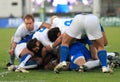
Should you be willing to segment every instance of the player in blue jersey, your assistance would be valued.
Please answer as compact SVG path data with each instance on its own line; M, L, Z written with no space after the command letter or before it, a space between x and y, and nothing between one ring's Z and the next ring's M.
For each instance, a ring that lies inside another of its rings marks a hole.
M78 40L78 42L72 43L69 48L69 56L68 54L70 61L69 69L70 68L72 70L77 70L81 72L82 70L82 72L86 70L94 68L100 66L100 64L99 60L93 60L91 56L90 52L82 42L81 44Z
M107 64L107 54L105 48L104 50L104 45L103 41L104 42L102 37L102 33L100 27L99 21L97 17L95 15L91 14L83 15L84 14L79 14L75 16L69 28L69 30L68 30L63 34L61 47L60 50L60 62L55 68L55 70L60 69L65 66L66 66L66 60L69 50L69 46L71 42L72 39L73 41L73 38L81 39L81 35L84 33L86 33L89 39L92 40L93 45L94 45L97 50L97 53L98 57L100 60L102 67L102 71L103 73L107 73L110 72L110 69Z

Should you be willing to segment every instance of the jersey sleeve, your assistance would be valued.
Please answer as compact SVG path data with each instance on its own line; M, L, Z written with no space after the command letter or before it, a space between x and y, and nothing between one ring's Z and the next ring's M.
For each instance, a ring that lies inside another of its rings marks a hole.
M20 42L20 41L22 38L23 33L25 33L24 27L23 29L24 24L21 24L17 29L14 35L14 40L13 41L17 43Z
M42 24L42 22L35 22L34 27L34 31L37 31L40 27Z

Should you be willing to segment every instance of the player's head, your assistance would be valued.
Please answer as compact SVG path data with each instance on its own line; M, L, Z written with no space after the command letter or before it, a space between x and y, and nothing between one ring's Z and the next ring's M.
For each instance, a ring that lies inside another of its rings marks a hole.
M35 38L30 40L27 42L27 48L31 51L36 53L37 52L40 50L41 43Z
M34 28L34 19L33 15L29 14L28 14L24 16L24 22L26 26L26 28L30 31L32 31Z
M59 37L60 33L60 31L58 27L53 27L55 28L51 28L48 32L48 37L51 42L53 42Z

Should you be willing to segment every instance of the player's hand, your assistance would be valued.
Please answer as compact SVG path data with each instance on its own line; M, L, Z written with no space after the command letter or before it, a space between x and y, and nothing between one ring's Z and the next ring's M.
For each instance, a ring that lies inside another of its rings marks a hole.
M10 49L9 52L10 55L13 55L14 53L14 49Z
M49 46L51 45L47 46L46 47L47 51L51 51L53 49Z

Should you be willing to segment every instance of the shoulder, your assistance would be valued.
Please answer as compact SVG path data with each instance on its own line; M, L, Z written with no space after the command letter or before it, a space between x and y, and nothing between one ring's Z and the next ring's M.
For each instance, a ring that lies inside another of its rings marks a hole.
M21 31L26 29L26 27L24 23L23 23L20 25L19 26L17 29L19 31Z
M43 23L41 22L34 22L34 25L41 25Z

